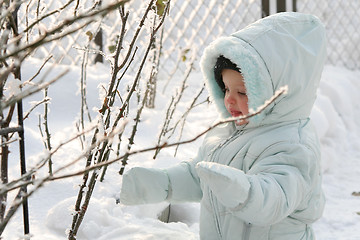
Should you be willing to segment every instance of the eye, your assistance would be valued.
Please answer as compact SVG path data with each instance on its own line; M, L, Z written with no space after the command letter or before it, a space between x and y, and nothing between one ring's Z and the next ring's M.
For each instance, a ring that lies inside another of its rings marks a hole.
M246 96L246 92L238 92L239 95Z

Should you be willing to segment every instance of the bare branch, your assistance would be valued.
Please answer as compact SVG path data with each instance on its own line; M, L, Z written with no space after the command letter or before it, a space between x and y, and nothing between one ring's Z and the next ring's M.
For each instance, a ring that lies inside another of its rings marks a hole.
M37 72L32 76L34 77L32 77L28 80L23 83L23 85L26 83L30 82L38 76L45 65L53 56L54 55L51 55L47 57L44 62L40 67Z
M57 13L61 12L63 10L73 2L75 0L69 0L65 5L51 12L50 12L39 18L24 30L24 32L27 32L35 26L35 25L39 23L46 18Z
M167 148L185 144L191 143L197 140L213 129L220 125L236 121L240 121L248 119L259 114L270 105L278 98L282 95L287 93L287 86L282 87L268 100L262 106L258 107L256 111L251 111L248 115L236 117L226 118L228 119L221 120L211 126L194 137L190 139L181 141L169 144L165 143L152 147L128 152L121 156L117 158L104 162L99 163L85 169L72 174L70 174L59 176L54 176L48 179L50 180L56 180L60 179L67 178L83 174L84 172L88 172L94 170L121 160L126 156L129 156L137 154L156 150L160 148Z
M193 64L195 59L194 55L186 71L184 78L183 78L181 86L176 93L176 96L173 96L167 110L164 122L160 133L158 139L158 145L159 145L162 139L170 130L169 131L169 126L175 112L177 105L180 101L182 97L186 87L186 83L189 77L191 72L193 69ZM153 157L155 159L160 150L159 148L155 153Z
M11 52L0 57L0 62L5 60L12 56L18 55L20 53L27 52L28 55L31 52L37 47L45 43L53 41L61 38L67 35L71 34L88 25L96 19L94 17L105 14L116 9L117 8L130 0L121 0L98 10L91 12L86 12L77 16L64 20L61 24L46 32L36 40L31 43L24 46L18 48ZM84 19L91 19L72 30L69 30L62 34L56 35L55 34L61 31L66 27L70 26L74 23ZM19 37L21 38L22 36L20 33ZM54 37L47 38L52 35Z
M195 103L196 103L198 99L205 89L205 85L203 85L203 86L199 92L193 100L190 106L187 110L182 116L179 121L175 124L173 132L173 134L175 130L180 121L182 121L182 123L178 139L179 142L181 139L182 135L186 121L187 117L192 109L195 107ZM174 155L175 156L176 156L178 149L180 145L179 144L176 148Z
M27 119L33 110L40 105L49 101L50 101L50 98L44 98L44 99L40 101L35 103L34 106L32 106L30 110L26 113L25 112L24 120Z
M155 150L159 148L164 148L176 146L193 142L195 141L216 127L223 124L235 121L239 121L247 119L256 115L263 111L263 110L278 98L278 97L287 92L287 86L279 89L272 98L267 101L255 111L251 111L248 115L244 116L231 118L219 121L219 122L211 126L194 137L188 140L170 144L165 143L157 146L129 152L119 157L109 161L100 162L92 166L87 167L83 170L82 170L68 174L65 174L56 176L54 175L74 164L76 161L70 163L57 170L52 176L50 175L42 179L36 181L28 178L29 173L22 177L25 182L8 189L9 183L5 188L1 189L0 194L16 189L16 188L22 188L30 184L34 184L34 188L27 192L23 192L22 199L14 202L11 208L11 211L7 214L13 214L16 210L22 203L25 199L29 197L41 187L45 182L52 181L77 176L95 170L113 163L118 161L122 159L126 156L147 152ZM0 232L3 231L8 221L3 221L0 225ZM87 191L86 201L89 201L92 191ZM93 172L92 179L97 176L96 172ZM111 137L113 137L118 133L113 133ZM76 221L76 226L80 225L80 223ZM10 219L11 215L6 217L6 219ZM20 193L22 190L20 189Z
M40 83L36 86L29 87L27 90L23 91L15 96L13 96L8 99L1 102L0 106L0 110L3 109L4 109L14 104L22 99L32 95L48 87L52 84L60 79L65 75L67 74L69 70L65 70L55 78L49 81L44 83Z
M83 131L71 137L57 146L53 148L52 149L47 155L36 164L36 166L29 170L28 171L27 173L23 175L19 178L8 183L1 188L0 189L0 195L6 192L8 192L17 189L17 188L31 184L35 184L34 183L35 180L27 181L31 175L35 174L38 170L42 168L48 161L50 157L51 157L61 148L77 139L80 136L92 131L98 127L95 125L91 126ZM54 172L55 173L65 169L70 166L74 164L85 156L89 154L89 152L93 150L96 145L96 144L91 145L86 151L73 161L72 164L67 165ZM113 132L114 135L118 133L119 132ZM108 136L113 138L113 135Z
M287 85L279 89L274 95L255 111L251 111L248 115L236 117L233 117L221 120L204 130L192 138L178 142L170 143L164 143L152 147L131 151L111 160L100 162L91 166L89 166L82 170L77 171L72 173L61 175L55 175L65 169L73 165L77 160L74 161L62 167L55 171L53 176L48 176L40 180L34 180L23 182L22 184L9 188L7 184L8 191L21 187L25 185L34 184L41 182L41 184L47 181L52 181L72 177L81 175L87 172L89 172L122 160L125 156L129 156L152 151L156 150L160 148L166 148L173 147L186 144L191 143L197 140L213 129L221 125L232 122L236 121L240 121L248 119L259 114L263 111L270 105L278 98L283 95L287 93ZM107 137L111 138L117 135L119 132L113 132ZM1 195L4 191L3 189L0 193ZM61 147L60 145L57 149Z
M21 127L10 127L8 128L4 128L0 129L0 133L1 137L2 135L6 135L10 133L22 131L24 129Z
M139 25L129 46L129 49L123 61L120 65L121 66L116 65L119 63L115 62L115 66L118 66L119 69L123 68L127 61L130 56L132 50L142 28L144 24L146 18L149 12L153 6L153 4L155 0L151 0L147 7L143 16L139 23ZM155 32L156 34L156 31Z

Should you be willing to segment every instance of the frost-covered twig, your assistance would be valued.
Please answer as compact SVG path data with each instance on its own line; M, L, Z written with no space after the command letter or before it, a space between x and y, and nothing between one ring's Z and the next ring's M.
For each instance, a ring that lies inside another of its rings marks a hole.
M29 111L25 113L24 120L28 118L31 113L35 108L44 103L48 103L46 102L50 101L50 98L47 97L43 99L42 100L37 102L31 107Z
M60 79L65 75L67 74L69 70L65 70L60 74L58 76L47 82L43 82L38 84L34 86L32 86L18 94L2 101L0 105L0 111L16 103L24 98L25 98L34 94L48 87Z
M186 83L189 77L192 70L193 70L193 66L195 59L194 55L193 57L189 64L185 75L182 82L181 86L177 91L175 96L173 96L168 107L163 125L158 138L158 145L159 145L165 135L169 132L169 126L175 112L177 105L180 101L182 97L186 87ZM155 159L160 150L159 148L155 153L153 157Z
M15 10L17 8L24 2L24 0L22 1L1 1L0 4L0 10L1 8L0 15L0 26L1 28L5 28L4 24L5 25L7 23L8 19L12 14Z
M1 147L3 147L10 144L19 140L18 138L12 138L11 140L7 141L1 143Z
M3 109L0 109L1 127L1 131L3 131L0 137L1 137L1 174L0 172L1 178L1 183L3 184L7 184L8 182L8 164L9 146L10 141L11 143L11 138L8 133L12 133L15 131L9 131L10 129L13 130L18 130L9 128L11 120L12 119L15 108L15 104L13 104L9 109L8 113L6 117L4 116ZM0 222L3 221L5 214L7 203L7 193L6 192L0 194ZM3 94L4 82L0 81L0 98L4 98ZM19 130L23 130L22 126L19 126Z
M188 115L193 108L197 106L196 103L198 99L205 89L205 85L203 85L199 92L194 98L188 109L183 114L179 119L174 125L174 126L169 129L169 132L171 129L171 132L168 137L169 138L173 136L176 130L179 123L181 122L185 122ZM208 101L205 101L202 103L206 102Z
M28 23L26 29L23 31L27 33L28 32L37 24L38 24L45 19L55 14L60 12L70 5L74 0L69 0L68 2L63 5L63 6L48 13L44 15L39 18L39 17L32 23L28 27ZM39 4L38 6L37 17L39 13Z
M129 12L125 14L124 6L120 6L120 13L123 25L121 30L120 37L121 41L118 42L114 57L114 64L112 64L112 73L110 82L109 87L107 91L107 96L104 98L103 105L99 111L103 115L105 115L106 111L112 106L113 102L111 96L116 95L112 93L115 83L117 76L118 71L121 70L117 66L119 56L122 49L121 45L122 43L122 39L125 34L125 28ZM82 216L80 216L80 208L83 200L83 196L89 177L89 173L84 173L82 183L80 186L77 198L75 205L75 211L78 213L73 216L72 226L69 234L69 239L73 239L77 232L77 230L82 221ZM93 159L97 163L100 153L103 157L105 155L101 154L105 151L100 149L105 149L107 144L103 144L102 148L98 145L96 146L98 149L95 154L91 153L87 158L86 167L90 166ZM92 145L97 143L97 136L99 132L99 129L96 129L92 139ZM111 112L108 110L106 120L106 125L109 126L110 122L110 116ZM85 212L81 213L81 214L85 214Z
M89 126L88 128L81 132L71 137L65 141L61 143L55 147L53 147L51 151L47 153L47 155L42 158L35 166L27 171L27 174L24 175L19 178L12 181L4 185L0 189L0 195L6 192L8 192L16 189L20 187L25 186L29 184L34 184L34 182L30 182L26 179L28 179L33 175L47 163L50 157L51 157L57 152L65 146L70 143L77 139L80 136L92 131L98 126L94 125L93 126ZM73 160L72 164L66 165L66 166L55 171L53 173L57 173L76 163L77 162L85 156L89 155L89 152L93 151L94 147L95 149L96 144L92 144L94 145L89 146L87 150L85 151L79 156ZM121 131L121 129L113 132L109 137L112 137L117 134ZM103 141L106 139L102 140Z
M23 201L27 198L24 198L25 189L20 188L17 194L16 195L15 199L12 203L12 204L0 223L0 237L8 223L16 212L16 211L21 204L23 204Z
M287 92L287 87L281 87L275 94L272 98L267 101L261 106L254 111L245 116L227 118L219 121L198 134L191 139L185 140L179 142L171 143L165 143L153 147L145 148L128 152L119 157L105 162L101 162L85 168L85 169L70 173L61 175L57 175L57 174L73 165L77 161L73 161L60 168L56 170L52 176L48 176L44 178L36 180L32 179L21 183L16 186L9 187L8 185L2 187L8 189L6 190L1 189L0 194L6 191L10 191L26 185L33 184L35 187L25 196L28 197L34 192L42 185L46 182L51 181L77 176L100 168L121 160L127 155L129 156L152 151L156 150L158 148L165 148L174 147L180 145L191 143L197 140L216 127L230 122L239 121L245 120L256 115L260 113L275 101L279 97ZM119 132L111 133L109 137L113 137L120 133Z
M46 148L50 153L52 148L51 143L51 137L49 129L48 118L48 101L45 101L44 110L44 114L43 118L44 122L44 129L46 137L45 139L43 133L42 135L41 126L41 122L39 122L39 126L41 134L44 140L44 144ZM52 160L51 155L48 160L49 172L50 175L52 175ZM44 99L48 99L48 88L45 88L44 91ZM41 121L40 118L39 121Z
M69 18L65 20L57 26L49 30L44 30L44 33L37 39L30 43L20 47L16 48L11 52L0 56L0 62L1 62L13 56L23 53L23 55L28 55L38 47L43 44L57 40L78 31L78 30L83 28L96 20L95 16L100 16L116 9L120 6L124 4L130 0L121 0L106 6L100 9L90 12L86 12L81 14L74 17ZM66 28L74 24L74 23L84 19L88 19L86 22L75 27L73 29L67 30ZM65 29L67 31L62 31ZM21 37L21 35L18 36Z
M50 13L42 17L38 17L36 21L32 24L26 23L27 27L26 31L18 32L16 12L21 4L27 2L23 0L0 2L1 7L0 16L0 44L0 66L1 70L0 75L0 95L1 99L0 108L1 130L5 135L10 134L9 130L14 131L5 125L3 110L9 107L9 113L14 109L15 103L18 106L19 128L15 130L19 130L19 138L21 165L21 177L9 183L7 181L7 176L2 175L2 181L5 185L1 185L0 194L2 197L12 189L20 188L20 196L25 205L26 198L32 194L26 194L26 188L29 182L29 178L39 169L52 159L50 158L58 149L51 150L50 139L50 133L45 125L45 130L47 137L46 144L51 152L35 167L38 167L25 174L24 138L22 108L22 99L31 95L45 88L46 89L56 81L65 75L67 71L63 72L54 79L46 82L41 81L28 87L6 99L3 93L5 82L9 80L10 73L14 73L15 78L14 82L20 80L20 67L22 63L31 53L44 44L61 38L77 31L94 21L98 21L98 16L102 16L124 4L127 0L119 0L98 10L91 9L86 12L65 20L56 26L52 27L48 30L40 29L40 35L36 37L31 42L22 39L29 34L35 25L54 13ZM2 164L2 172L5 172L4 167L7 162L8 146L10 140L5 136L2 140L1 144ZM2 221L0 228L2 232L6 225L8 220L12 217L12 209L15 212L21 201L15 200L13 203L15 207L8 211L8 215L5 217L7 221ZM48 58L35 75L35 76L25 83L30 83L40 72L43 67L50 58ZM69 0L62 8L55 10L55 12L65 9L74 0ZM45 101L45 124L47 120L47 101ZM37 16L41 15L38 6ZM51 177L51 169L49 174Z
M144 24L146 18L153 5L154 0L152 0L148 5L141 20L129 46L129 48L121 64L119 64L120 51L123 49L123 40L125 36L126 30L126 23L130 12L125 13L124 5L120 9L120 14L122 22L122 27L120 32L120 36L116 47L112 69L112 75L109 86L108 95L104 101L104 103L100 111L104 114L107 108L108 110L108 100L114 98L115 93L114 89L118 72L126 65L131 55L132 50L134 47L135 43Z
M182 84L180 88L177 93L177 97L176 95L175 100L173 106L170 105L171 110L169 116L167 116L165 127L162 133L163 137L169 130L170 132L169 126L170 122L173 118L177 105L180 101L187 86L186 85L188 79L193 69L193 65L195 60L195 56L193 56L187 68L187 71L182 82ZM158 144L160 142L160 138L159 140Z
M174 133L176 128L180 121L182 121L182 126L181 124L180 132L178 137L178 141L180 141L182 137L182 135L187 118L187 117L192 109L193 109L198 99L205 89L205 85L203 85L203 86L199 92L193 100L190 106L187 110L181 117L179 121L177 122L173 128L173 133ZM175 150L174 156L176 156L178 149L180 145L178 145ZM170 136L171 138L171 135Z
M157 42L155 39L152 49L152 56L153 54L151 61L152 65L151 68L150 77L147 86L148 95L147 98L146 107L151 108L155 108L155 100L157 88L157 78L160 62L161 53L162 49L162 44L164 32L164 28L163 27ZM158 15L154 15L153 25L155 28L156 24Z
M30 79L26 81L23 85L26 83L30 82L38 76L43 68L46 64L53 56L54 55L49 55L51 56L48 56L38 70Z
M140 117L143 110L146 104L148 95L149 94L149 90L146 90L141 104L137 112L137 114L135 118L135 122L130 136L129 138L129 142L127 148L128 153L131 150L132 146L134 143L135 133L136 135L138 125L140 121ZM122 175L125 169L126 164L127 166L128 157L129 157L126 153L124 157L122 160L122 164L120 169L119 174Z
M44 178L39 180L35 180L35 178L29 178L34 173L33 170L25 174L19 179L8 184L2 186L0 190L0 195L7 192L15 189L20 188L19 192L17 196L21 196L22 198L16 198L13 202L11 208L6 215L5 220L0 223L0 232L2 232L11 218L18 208L23 202L40 188L42 187L44 183L52 179L52 175L49 174L48 176ZM54 174L58 173L65 169L67 169L74 164L80 160L84 156L80 156L80 157L60 168L55 171ZM116 130L118 131L111 132L107 138L112 138L119 134L119 131L123 131L124 128L120 128ZM26 186L30 184L34 184L34 188L26 192ZM77 138L77 135L68 141L70 142ZM15 182L20 184L10 187L12 183L13 186ZM108 140L105 137L102 141ZM56 148L60 150L60 147ZM95 143L93 146L96 147ZM44 163L46 161L41 161ZM90 195L87 193L88 197ZM91 198L86 198L89 200ZM91 151L92 147L89 151ZM21 195L20 194L21 191Z
M260 106L255 110L253 110L247 115L236 117L232 117L225 119L219 121L209 127L193 137L189 139L178 142L170 143L164 143L152 147L135 150L126 153L118 157L108 161L95 164L84 169L79 171L67 174L61 175L56 176L55 174L47 179L48 181L52 181L67 178L76 176L84 174L84 172L89 172L122 160L127 155L129 156L152 151L156 150L159 148L164 148L175 147L179 145L189 144L197 140L206 134L213 129L221 125L232 122L237 121L242 121L250 118L259 114L263 111L270 105L278 98L283 95L287 93L287 86L279 88L274 95L261 106Z
M163 88L163 91L161 92L165 93L166 90L170 82L170 81L178 70L181 62L183 62L187 59L186 56L186 55L190 50L191 49L187 48L182 50L181 51L177 59L177 61L172 71L170 71L167 81ZM194 51L193 49L193 55L197 52L196 48Z
M86 83L87 77L86 72L88 61L88 51L90 43L93 37L89 37L88 42L83 53L83 57L81 67L80 87L81 100L80 117L80 124L82 131L85 127L85 121L84 116L85 110L87 113L88 119L91 123L91 118L89 108L87 103L87 99L86 94L87 96ZM85 140L85 136L82 137L84 138L79 137L83 143ZM99 30L100 26L100 24L98 28Z
M110 118L111 108L108 104L113 102L109 101L116 92L115 86L116 82L117 74L125 65L131 55L131 50L133 47L140 32L140 30L143 26L147 15L152 8L155 1L152 0L148 5L142 18L130 44L129 49L125 57L125 60L118 66L119 53L122 48L122 39L118 42L114 59L114 63L112 75L106 98L100 112L103 116L107 112L105 119L105 129L110 128ZM88 184L83 203L80 209L80 205L82 201L83 195L82 189L84 189L88 176L88 172L84 172L84 180L79 192L78 198L76 202L75 209L77 211L73 218L72 226L69 232L69 239L75 239L76 234L86 212L87 207L98 176L98 172L94 170ZM143 68L148 56L151 46L155 38L155 35L164 21L165 17L164 16L157 27L152 30L150 37L149 44L145 52L139 65L137 73L123 103L112 127L115 128L120 120L124 115L124 113L135 90L138 85ZM110 145L108 141L103 142L101 148L99 145L99 151L97 156L96 163L104 162L108 161ZM127 18L127 14L124 14L124 8L121 8L122 18L125 22ZM90 162L91 159L89 155L88 162Z

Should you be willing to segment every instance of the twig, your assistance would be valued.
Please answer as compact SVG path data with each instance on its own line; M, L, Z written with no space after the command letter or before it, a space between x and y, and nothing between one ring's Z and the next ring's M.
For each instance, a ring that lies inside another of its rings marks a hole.
M129 46L129 49L123 61L119 66L118 65L117 61L115 61L115 66L118 66L119 70L120 69L123 68L125 64L130 56L132 48L133 48L136 41L144 24L144 23L149 12L153 6L155 0L151 0L148 5L142 18L139 23L138 27L131 42ZM160 26L162 24L161 22ZM122 45L118 46L121 47L121 46ZM114 59L116 60L118 59ZM155 32L156 34L156 31ZM121 42L122 44L122 41Z
M138 124L140 121L140 117L143 110L146 104L147 98L149 94L149 90L146 90L140 107L137 112L137 114L135 118L135 123L133 127L132 132L129 139L128 148L127 146L128 152L131 150L133 143L134 145L134 140L138 125ZM124 158L122 160L122 165L120 169L119 174L122 175L125 169L125 166L127 165L128 157L130 156L125 154Z
M244 120L254 116L260 113L273 102L279 97L287 92L287 87L282 87L275 94L272 98L267 101L255 111L251 111L248 115L244 116L230 118L222 120L211 126L194 137L190 139L170 144L165 143L154 147L146 148L129 152L117 158L105 162L101 162L91 166L85 168L85 169L75 172L56 176L56 174L63 170L68 168L76 162L76 160L56 170L52 176L48 176L42 179L38 180L31 179L21 183L17 186L4 190L0 191L0 194L31 184L34 184L34 188L22 197L27 198L30 196L46 182L51 181L77 176L84 174L85 172L89 172L111 164L121 160L127 155L129 156L156 150L158 148L166 148L180 145L181 144L186 144L191 143L197 140L204 135L213 129L220 125L238 120ZM17 201L15 207L19 207L22 203ZM111 136L112 137L119 133L112 133ZM1 224L0 227L1 228L3 224ZM7 186L4 188L8 188Z
M89 172L96 169L99 169L104 166L109 165L113 163L121 160L127 155L129 156L146 152L153 151L159 148L167 148L186 144L191 143L197 140L213 129L221 125L232 122L236 121L240 121L248 119L259 114L270 105L278 98L282 95L287 93L287 86L283 87L276 91L274 95L255 111L251 111L248 115L236 117L231 117L217 122L198 134L192 138L178 142L172 143L164 143L160 145L157 145L153 147L145 148L128 152L119 157L105 162L101 162L94 165L90 166L83 170L78 171L71 174L66 174L59 176L51 176L48 180L52 181L67 178L84 174L84 172Z
M61 12L63 10L73 2L75 0L71 0L69 1L63 6L51 12L50 12L43 16L39 18L24 30L24 32L28 32L31 29L37 24L39 23L46 18L57 13ZM37 10L37 14L39 14L39 9ZM37 6L39 7L39 5Z
M0 195L6 192L8 192L16 189L20 187L25 186L29 184L34 184L34 180L31 181L27 180L47 163L49 158L54 155L57 151L66 145L77 139L79 136L85 134L94 130L97 126L95 125L96 126L92 126L85 130L73 136L57 146L53 148L51 152L49 152L47 156L40 160L36 165L36 166L29 170L28 171L26 175L21 176L21 177L10 182L5 185L1 188L0 189ZM76 163L77 162L85 156L86 156L95 148L96 144L93 144L82 154L74 160L71 164L65 165L65 167L63 167L53 172L53 174L57 173ZM114 132L108 137L113 137L120 132Z
M35 103L30 109L26 114L25 112L24 120L27 119L33 110L40 105L49 101L50 101L50 98L44 98L44 99L40 101Z
M17 193L14 201L13 201L11 206L3 220L1 221L0 226L0 236L1 236L5 228L10 220L13 216L20 205L24 203L22 202L25 201L26 197L24 197L24 193L23 189L19 189L18 193Z
M14 104L22 99L32 95L48 87L55 82L61 78L69 72L69 70L66 70L64 71L52 80L48 82L42 83L41 83L36 86L31 87L24 91L23 91L15 96L13 96L10 98L1 102L0 106L0 110L3 109L4 109Z
M86 72L88 60L88 49L91 41L90 37L83 53L83 60L81 66L81 71L80 86L81 100L80 119L80 123L82 130L85 128L84 117L84 111L86 110L88 117L88 119L91 123L91 118L90 113L87 102L86 93L86 81L87 77ZM86 141L85 140L85 136L82 137L84 138L80 141L82 142ZM100 23L98 28L99 30L100 28Z
M184 113L180 119L182 119L182 123L178 139L179 142L180 140L183 132L187 117L190 112L194 107L196 102L205 89L205 85L203 85L203 86L199 92L193 100L190 106L186 112ZM176 156L178 149L180 145L178 145L175 150L174 156ZM180 121L180 120L175 124L173 132L173 134L175 130L177 125Z
M3 147L10 144L19 140L17 137L16 139L14 139L1 143L1 147Z
M1 137L2 135L6 135L10 133L22 131L24 129L21 127L10 127L8 128L4 128L0 129L0 133Z
M24 82L26 83L30 82L39 75L41 71L45 65L53 56L54 55L51 55L47 57L44 62L38 70L36 74L35 72L35 75L28 80Z
M196 102L205 89L205 85L203 85L203 86L199 92L193 100L190 106L187 110L187 111L183 113L183 114L175 124L174 126L169 129L173 131L171 133L168 137L168 138L172 137L176 130L177 126L182 120L185 121L187 116L191 110L197 106L199 105L196 105Z
M177 105L180 101L183 95L183 93L186 87L186 83L189 77L191 72L193 69L194 58L193 58L188 67L180 88L176 93L176 96L172 98L167 111L165 118L164 123L158 138L158 145L159 145L162 139L166 134L169 130L170 121L171 121L175 112ZM160 149L157 149L154 154L153 159L155 159L159 153Z
M47 150L50 152L52 148L51 143L51 135L49 130L48 121L48 103L46 100L44 108L44 123L46 138L46 142ZM51 156L48 160L49 172L50 175L52 175L52 160ZM48 97L48 88L46 88L44 89L45 99L49 98Z
M130 48L127 53L125 59L122 64L118 67L118 61L119 55L121 48L122 41L118 41L117 49L116 53L114 57L114 67L110 84L108 92L108 97L110 97L114 90L115 81L118 71L124 67L129 58L131 54L131 49L132 49L146 18L146 16L152 7L155 0L152 0L148 5L147 9L146 9L142 20L140 21L138 29L135 34L130 44ZM145 62L149 53L151 46L155 38L155 35L164 21L164 17L158 26L158 27L153 30L151 34L149 44L140 64L137 74L133 82L132 86L125 99L120 110L112 127L114 129L117 125L119 121L123 116L125 110L139 82L141 73L144 67ZM86 212L88 204L98 176L98 172L94 171L88 185L88 190L87 190L84 202L82 206L76 214L74 215L73 220L72 227L69 233L69 239L75 239L78 229ZM107 162L109 150L108 141L104 141L101 148L99 153L99 157L96 163L103 162ZM108 98L106 98L103 105L102 109L100 111L103 115L108 108L107 115L105 121L106 130L109 126L110 122L110 109L108 105ZM84 194L80 191L79 193L76 205L81 201L80 197ZM84 176L88 174L87 171ZM124 10L123 8L120 9Z
M52 29L46 32L36 40L31 43L21 47L17 48L12 52L0 56L0 62L11 57L23 52L28 52L28 54L41 45L52 41L57 40L75 32L90 24L91 22L95 21L94 17L100 15L107 13L115 9L129 1L130 0L121 0L98 10L91 12L87 12L71 18L65 20L60 24ZM63 33L58 35L53 35L61 31L66 27L70 26L75 23L83 19L90 19L88 21L71 30L69 30ZM52 35L54 37L47 38ZM20 38L23 35L19 35Z
M80 186L77 199L75 205L75 211L78 213L73 216L72 226L69 234L69 239L73 239L77 232L76 227L77 229L79 223L80 215L81 214L85 214L85 210L83 213L80 212L80 208L87 183L89 177L89 173L84 173L82 183ZM105 111L110 108L110 107L113 102L111 100L109 104L109 97L111 96L119 68L116 66L119 55L122 48L120 47L123 42L117 42L117 49L114 58L114 64L112 64L112 73L110 82L109 87L107 91L107 95L104 99L102 108L98 111L103 115L105 115ZM97 128L93 136L92 141L92 145L96 145L96 146L100 151L96 151L96 154L89 154L86 163L86 167L90 166L93 159L94 159L94 163L98 161L99 155L103 153L99 148L100 145L97 145L97 134L99 133L99 129ZM123 24L121 32L122 37L125 33L125 28L127 17L129 13L125 15L121 15L121 17ZM110 111L107 111L106 123L107 127L110 123ZM124 7L123 4L120 8L120 13L124 13ZM107 143L104 143L102 149L105 149ZM80 222L81 224L81 219Z

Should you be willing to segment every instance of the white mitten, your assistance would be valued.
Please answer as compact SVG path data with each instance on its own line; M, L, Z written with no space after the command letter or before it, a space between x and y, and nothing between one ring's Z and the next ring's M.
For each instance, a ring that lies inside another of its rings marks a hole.
M160 202L166 200L168 195L169 179L166 172L160 169L150 168L135 167L127 171L123 176L122 183L122 187L120 195L120 202L127 205L133 205L151 203L155 203Z
M244 203L248 197L250 186L250 184L244 172L238 169L224 165L216 163L210 162L199 162L196 166L196 170L199 177L202 182L209 187L220 203L227 207L231 208L235 208L240 204Z

